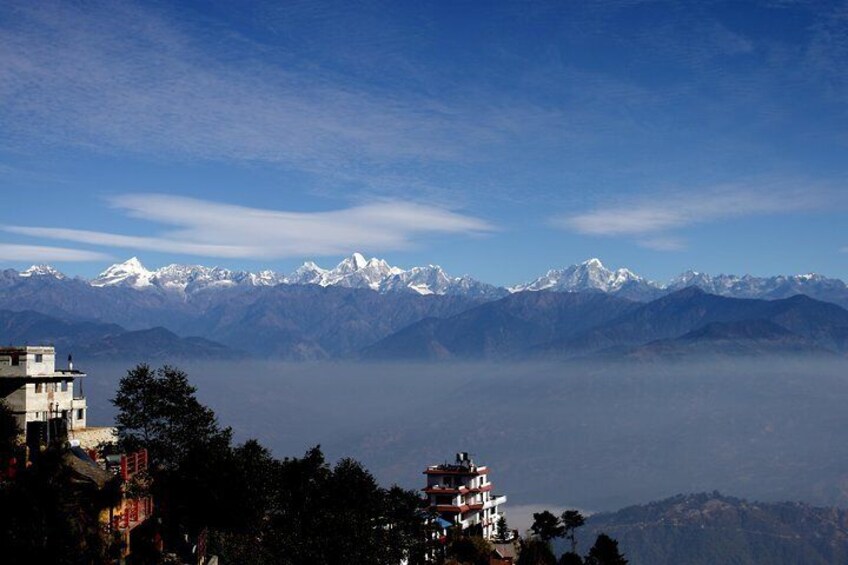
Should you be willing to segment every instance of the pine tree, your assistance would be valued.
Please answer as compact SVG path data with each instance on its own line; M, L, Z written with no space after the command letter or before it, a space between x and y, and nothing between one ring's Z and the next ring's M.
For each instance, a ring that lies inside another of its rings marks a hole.
M549 542L555 538L562 537L565 532L565 528L561 523L559 518L547 510L540 513L533 513L534 522L531 528L532 532L540 539L544 542Z
M565 536L571 541L571 553L577 554L576 529L585 525L585 518L578 510L567 510L561 515L561 519L565 532Z
M602 532L597 538L586 559L586 565L627 565L628 561L619 551L618 542Z
M505 517L501 515L497 522L496 540L500 542L505 542L509 541L511 537Z

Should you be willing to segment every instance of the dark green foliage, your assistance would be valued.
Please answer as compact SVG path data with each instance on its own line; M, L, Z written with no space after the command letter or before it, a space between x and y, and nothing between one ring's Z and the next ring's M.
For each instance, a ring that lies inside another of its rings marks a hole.
M628 561L620 552L618 546L618 542L602 532L598 536L586 559L586 565L627 565Z
M540 539L545 542L549 542L556 538L562 537L565 533L565 528L561 523L560 519L546 510L542 512L533 514L534 521L531 527L531 531Z
M564 528L564 535L571 541L571 553L577 555L577 545L575 533L577 529L585 525L585 518L578 510L565 510L561 516L561 521Z
M408 556L409 564L423 564L428 556L439 556L443 550L443 546L438 540L434 540L432 535L434 526L430 525L425 519L426 515L422 510L427 502L419 496L417 492L403 489L398 486L394 486L384 493L385 525L381 536L384 549L386 563L400 563L404 555Z
M560 558L557 565L584 565L584 562L582 558L579 554L572 552L565 552Z
M496 540L500 542L504 542L508 541L511 537L511 533L509 530L505 517L501 514L497 522Z
M0 400L0 465L5 465L9 458L13 455L17 445L17 439L21 431L11 410L4 400Z
M303 457L277 460L254 439L234 448L230 444L230 429L220 429L212 411L195 400L195 389L182 371L168 366L155 370L140 364L122 379L114 403L119 409L118 426L121 443L128 448L147 447L153 461L153 491L164 539L171 550L187 554L193 541L204 530L208 535L208 551L228 563L270 563L287 565L367 563L378 565L396 564L406 557L411 565L421 564L429 551L422 499L414 492L397 488L383 489L362 465L351 459L343 459L331 468L318 446L308 451ZM187 534L190 543L181 543Z
M552 550L549 542L538 539L531 539L526 541L522 544L519 556L517 561L517 565L556 565L557 560Z
M81 480L68 465L64 448L51 448L39 456L31 467L22 472L15 480L0 485L0 543L3 564L31 563L72 564L101 563L115 554L114 540L103 533L98 522L99 512L114 505L119 497L119 479L115 478L100 486Z
M118 391L112 402L118 410L116 425L122 445L129 450L146 448L154 465L162 469L172 469L177 467L182 459L193 449L200 445L214 449L228 448L232 430L219 428L213 411L199 403L195 396L196 388L189 383L187 375L177 368L166 366L155 370L145 364L141 364L127 372L126 376L121 379Z
M470 565L488 565L490 556L492 552L492 547L490 543L481 537L471 536L463 536L453 541L448 548L448 557L459 563Z

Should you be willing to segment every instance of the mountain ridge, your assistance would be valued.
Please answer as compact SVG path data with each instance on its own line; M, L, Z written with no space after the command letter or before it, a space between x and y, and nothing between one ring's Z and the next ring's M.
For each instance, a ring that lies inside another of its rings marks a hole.
M579 292L601 292L637 301L646 302L687 287L695 286L711 294L736 298L780 299L800 294L848 307L848 285L842 280L812 273L763 277L748 275L711 275L691 269L664 283L647 279L626 268L608 269L599 259L594 258L563 268L550 270L533 280L507 287L492 285L468 276L451 276L438 265L432 264L405 269L390 265L387 261L373 257L369 259L357 251L332 268L326 269L309 260L287 275L266 269L254 272L199 265L172 264L150 271L135 257L107 268L98 277L86 282L95 287L123 287L139 290L157 290L163 293L189 297L199 293L234 287L262 287L282 285L311 285L369 289L379 293L408 292L426 295L458 295L493 300L518 292L530 291ZM6 276L25 278L53 278L57 280L83 280L70 278L48 265L34 265L23 271L6 270Z
M848 511L838 508L818 507L798 502L754 502L714 492L672 496L666 499L641 505L630 506L617 511L592 515L587 518L586 525L578 530L579 547L589 547L599 533L604 532L618 540L631 565L657 565L685 563L695 565L730 563L745 565L780 565L845 563L848 558Z
M848 311L837 305L802 296L773 300L731 298L708 294L696 287L688 287L646 303L637 302L602 293L517 293L493 302L488 302L447 318L421 320L363 349L363 357L374 359L474 359L602 357L607 358L646 357L702 348L702 352L751 354L780 352L831 353L848 352Z

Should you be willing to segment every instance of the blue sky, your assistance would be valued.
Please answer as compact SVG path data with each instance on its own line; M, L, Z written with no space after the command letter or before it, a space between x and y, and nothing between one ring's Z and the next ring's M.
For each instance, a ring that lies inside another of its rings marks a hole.
M660 280L689 268L712 272L766 274L812 272L848 279L848 4L823 2L415 2L56 2L9 2L0 6L0 187L5 203L0 214L0 266L20 267L46 261L73 275L93 276L108 264L137 254L150 268L174 262L289 271L308 258L329 266L356 249L402 266L433 263L498 284L512 284L592 256Z

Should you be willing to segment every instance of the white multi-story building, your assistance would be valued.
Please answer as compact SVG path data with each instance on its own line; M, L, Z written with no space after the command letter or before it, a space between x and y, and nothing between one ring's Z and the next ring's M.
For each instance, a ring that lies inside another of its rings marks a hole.
M493 486L489 479L489 468L485 466L477 466L467 453L457 453L455 464L445 464L430 466L423 472L427 477L427 485L423 490L428 497L430 510L435 511L444 519L462 528L463 531L473 528L478 528L484 538L492 539L496 536L497 523L502 514L499 507L506 502L506 496L492 494Z
M51 346L23 346L21 347L0 347L0 399L4 399L15 415L22 430L26 430L27 423L37 421L46 421L52 418L65 418L69 430L80 430L86 428L87 406L81 389L74 393L74 379L85 377L85 373L73 369L71 359L67 369L55 369L55 349Z

